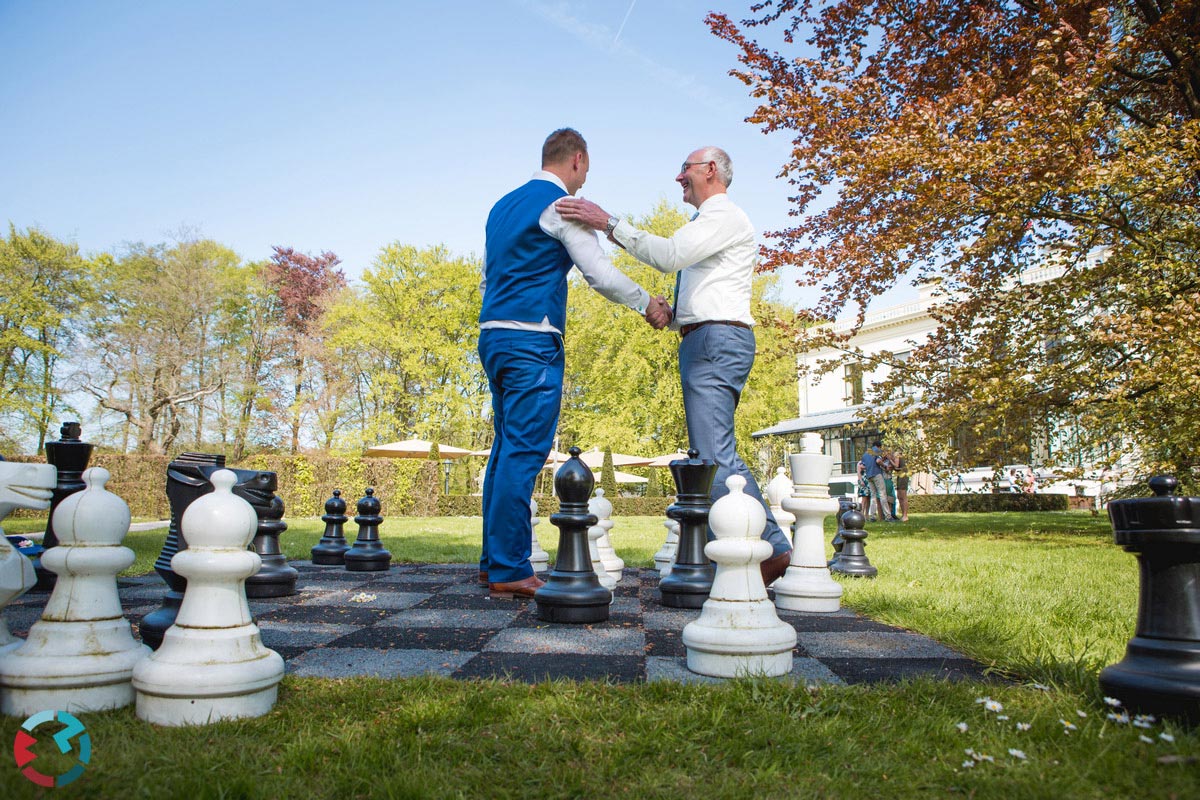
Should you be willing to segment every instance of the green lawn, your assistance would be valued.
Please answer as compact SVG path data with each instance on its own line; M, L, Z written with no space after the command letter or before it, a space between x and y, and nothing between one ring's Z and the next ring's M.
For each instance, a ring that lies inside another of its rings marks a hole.
M438 679L376 680L285 679L275 711L263 718L184 730L160 730L137 720L130 709L85 716L95 751L86 775L71 789L91 796L216 797L738 797L1200 797L1200 736L1171 724L1139 728L1109 719L1095 681L1099 668L1120 658L1133 627L1137 592L1136 559L1112 544L1106 519L1083 514L1010 514L914 515L908 525L870 525L866 552L881 572L875 580L843 579L845 604L883 621L928 634L998 669L1010 682L951 684L920 680L885 686L808 688L771 681L736 681L720 687L556 682L537 686ZM396 561L472 561L477 557L479 519L388 520L380 533ZM612 540L629 565L648 566L665 533L658 518L617 519ZM318 520L295 520L282 538L289 557L304 557L321 534ZM157 554L164 531L129 535L143 572ZM39 796L9 763L0 773L5 798ZM19 720L0 719L0 740L12 742ZM537 530L551 551L558 532L545 522ZM1004 708L991 712L976 700L987 696Z

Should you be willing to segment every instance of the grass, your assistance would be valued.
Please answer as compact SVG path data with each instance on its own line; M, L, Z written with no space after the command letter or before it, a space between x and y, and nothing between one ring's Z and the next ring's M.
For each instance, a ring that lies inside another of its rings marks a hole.
M1106 520L1079 513L914 515L909 525L870 525L866 551L881 573L875 580L843 579L846 604L881 620L931 635L1013 677L1013 682L952 684L920 679L887 686L809 688L768 681L736 681L720 687L556 682L536 686L437 679L373 680L284 679L279 703L266 717L191 729L161 729L139 722L130 709L85 716L95 755L78 788L91 796L313 797L648 797L884 797L1200 797L1200 735L1171 725L1142 729L1108 720L1095 683L1097 669L1120 658L1133 627L1137 589L1136 560L1113 544ZM396 560L472 562L477 556L479 519L388 520L380 534ZM666 532L657 518L619 519L612 535L619 553L630 565L647 566ZM282 543L290 557L305 557L324 527L316 520L290 521ZM157 554L163 530L127 538L146 569ZM38 796L11 766L0 771L4 797ZM19 720L0 719L0 741L12 742ZM1003 705L1007 721L975 701L986 694ZM548 550L558 533L546 522L537 529ZM995 761L972 759L968 748Z

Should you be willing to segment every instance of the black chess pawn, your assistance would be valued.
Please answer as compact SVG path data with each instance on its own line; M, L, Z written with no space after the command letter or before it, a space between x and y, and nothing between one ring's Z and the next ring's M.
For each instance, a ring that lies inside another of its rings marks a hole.
M671 461L669 466L677 488L677 500L667 509L666 516L679 522L680 528L678 550L671 572L660 581L659 588L662 604L670 607L700 609L710 593L716 569L703 551L707 542L708 516L711 506L710 491L718 467L713 461L699 459L698 450L688 449L688 458Z
M171 568L171 560L177 552L186 549L187 544L182 534L180 524L184 511L198 498L214 490L209 478L213 473L225 467L225 455L216 454L189 453L182 454L168 464L166 487L170 508L170 520L166 539L154 566L155 570L166 583L168 588L160 608L142 618L139 624L141 640L155 650L159 647L166 631L175 621L186 587L186 579Z
M844 528L842 520L843 516L850 510L854 510L857 506L853 499L844 496L839 498L839 507L836 517L837 529L831 543L834 553L833 557L827 562L827 566L831 568L835 565L842 552L845 543L844 536Z
M61 424L59 440L45 442L46 461L57 468L57 482L52 494L47 523L42 542L43 551L59 545L53 524L54 512L63 500L70 495L83 490L85 486L81 475L87 468L95 445L81 441L81 427L79 422L68 421ZM51 591L58 577L52 572L43 568L40 563L40 558L34 558L34 564L37 581L31 592Z
M1179 718L1191 725L1200 724L1200 606L1196 601L1200 578L1200 498L1173 496L1179 482L1172 476L1156 476L1149 481L1155 497L1114 500L1107 505L1116 544L1137 556L1140 588L1135 634L1128 642L1124 659L1100 671L1099 684L1105 695L1119 699L1130 712Z
M324 503L325 514L321 518L326 525L324 533L318 544L311 548L311 557L313 565L343 565L345 552L351 547L344 537L344 526L348 519L346 515L347 504L341 497L340 490L334 489L332 497Z
M571 457L559 470L555 477L555 488L560 501L560 510L550 517L550 523L559 528L559 546L554 568L546 578L546 583L535 592L536 617L544 621L567 623L591 623L607 621L613 597L612 592L602 586L593 567L588 547L587 529L597 524L598 518L587 509L595 482L591 470L579 458L581 451L577 446L569 450Z
M358 501L356 506L358 514L353 518L358 527L358 535L355 542L344 554L344 563L347 571L386 571L390 567L391 555L383 546L379 538L378 529L383 520L380 515L381 503L374 495L374 489L369 487L365 491L365 496Z
M857 510L852 508L841 516L839 523L844 544L833 565L829 567L831 572L854 577L875 577L878 571L869 561L865 552L865 541L867 534L865 530L865 517Z
M258 526L250 548L260 556L262 563L259 571L246 579L245 588L247 599L255 599L289 596L297 593L296 585L299 572L289 565L279 543L279 535L289 527L282 519L284 512L284 502L274 491L278 481L274 472L262 472L259 476L268 476L271 489L270 497L266 505L254 505L258 520Z

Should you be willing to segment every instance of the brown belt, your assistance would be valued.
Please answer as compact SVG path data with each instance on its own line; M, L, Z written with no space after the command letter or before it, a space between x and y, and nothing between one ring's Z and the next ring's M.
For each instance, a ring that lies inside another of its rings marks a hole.
M709 325L726 325L748 329L752 329L752 326L740 321L726 320L711 320L682 325L679 330L681 337L685 337L696 329Z

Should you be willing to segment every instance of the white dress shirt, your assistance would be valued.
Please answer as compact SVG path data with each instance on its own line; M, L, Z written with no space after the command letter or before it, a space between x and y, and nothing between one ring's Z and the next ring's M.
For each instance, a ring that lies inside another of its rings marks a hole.
M579 223L566 222L552 203L540 214L539 225L545 233L561 242L590 287L612 302L624 305L643 315L649 302L649 293L615 267L599 245L597 232ZM480 329L501 328L563 334L545 316L539 324L509 320L497 320L481 323ZM550 181L566 191L566 186L558 176L548 171L540 170L533 174L532 179ZM485 252L484 270L480 286L481 297L486 291L486 256Z
M675 300L675 316L669 327L676 329L683 325L707 321L736 321L751 325L755 324L750 310L751 286L758 254L755 230L746 214L723 192L706 199L700 206L696 216L668 239L640 230L624 219L615 226L611 236L639 260L665 273L679 273L679 288Z

